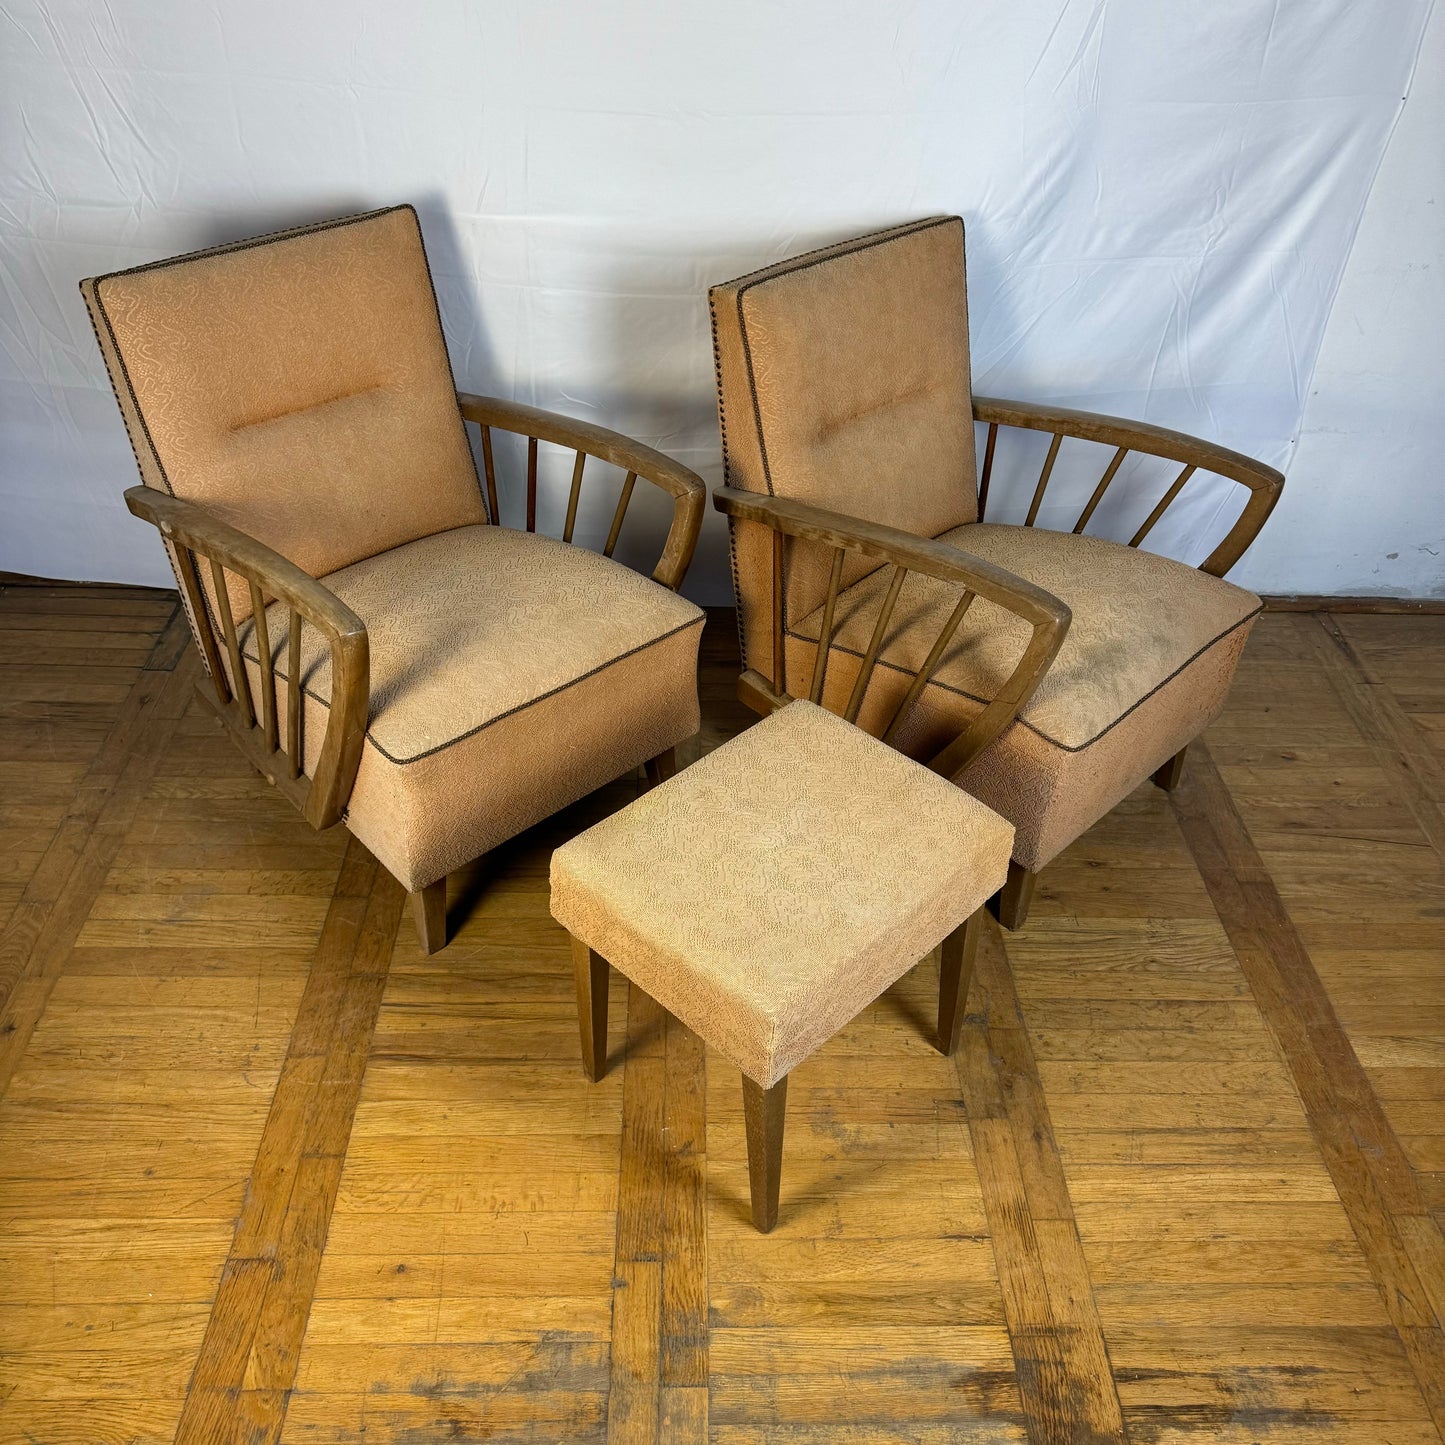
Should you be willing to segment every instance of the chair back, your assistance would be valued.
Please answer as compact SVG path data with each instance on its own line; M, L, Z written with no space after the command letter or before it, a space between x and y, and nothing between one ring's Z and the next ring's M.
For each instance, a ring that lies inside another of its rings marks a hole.
M976 485L962 220L937 216L815 251L712 288L710 295L726 478L729 487L808 502L843 514L929 537L977 519ZM733 558L746 666L772 673L771 533L755 523L732 518ZM829 588L832 548L790 537L785 565L783 628L822 605ZM840 581L845 587L878 565L860 554L849 554Z
M458 404L417 216L411 206L400 206L248 240L88 280L82 289L146 485L203 506L221 520L273 548L312 576L320 576L420 537L487 519ZM251 615L250 590L232 578L230 602L236 621Z

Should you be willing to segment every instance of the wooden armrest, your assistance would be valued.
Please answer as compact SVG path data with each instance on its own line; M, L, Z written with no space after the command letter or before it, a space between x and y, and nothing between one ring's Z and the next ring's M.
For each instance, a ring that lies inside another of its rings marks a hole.
M624 470L628 474L605 552L610 556L637 476L674 497L673 518L663 551L652 578L675 591L680 586L694 555L705 507L706 485L695 472L659 451L608 428L504 399L458 392L458 403L463 416L482 427L490 507L496 520L496 501L488 428L495 428L573 449L579 454L564 540L570 541L576 511L581 456L594 455ZM535 518L535 450L529 454L529 531Z
M818 703L834 633L833 620L844 552L857 552L892 564L896 569L845 712L848 721L856 721L905 572L914 571L960 586L963 594L882 737L891 742L934 671L975 594L1023 618L1033 633L1017 666L997 695L969 725L928 763L933 770L955 779L1016 716L1037 688L1061 646L1071 620L1070 608L1057 597L1004 569L946 543L790 499L720 487L714 494L715 507L730 517L767 526L773 531L773 695L781 700L787 696L783 674L782 540L786 535L833 547L835 556L809 697Z
M1278 500L1284 484L1284 474L1248 456L1191 435L1139 421L1037 403L976 396L973 400L974 419L991 427L980 491L983 502L991 463L995 428L1000 425L1049 432L1056 437L1031 507L1028 525L1032 525L1061 437L1070 436L1115 446L1119 449L1074 530L1079 531L1088 520L1127 452L1133 451L1179 462L1185 469L1129 544L1137 545L1173 501L1193 470L1213 472L1248 488L1252 495L1230 532L1201 565L1200 570L1221 577L1235 564L1257 535Z
M131 513L155 525L172 547L197 641L216 689L222 714L234 729L261 727L269 754L278 750L280 732L274 697L274 666L266 626L265 604L269 598L286 603L290 610L288 641L288 749L292 780L302 773L300 661L301 619L318 628L327 640L332 662L332 693L320 757L302 806L306 817L319 830L340 821L354 785L369 714L369 639L364 622L324 585L271 548L191 502L140 485L126 490L125 499ZM264 715L257 721L224 575L225 568L247 581L250 589L261 673ZM228 685L195 558L209 560L215 600L232 675Z

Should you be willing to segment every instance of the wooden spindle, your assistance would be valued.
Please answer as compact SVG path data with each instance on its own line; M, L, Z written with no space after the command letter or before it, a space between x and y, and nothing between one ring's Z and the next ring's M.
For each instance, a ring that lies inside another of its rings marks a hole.
M851 723L856 721L880 651L885 632L907 571L904 567L897 565L886 595L845 711L845 720Z
M232 613L224 569L213 557L210 561L212 577L216 592L216 607L221 619L227 652L231 665L234 691L243 708L248 725L254 726L256 722L248 678L241 655Z
M580 496L581 486L586 457L586 453L579 449L576 454L562 541L570 544L572 540Z
M265 601L260 585L252 579L249 586L253 612L253 623L257 644L261 683L264 737L267 753L274 753L279 745L273 657L271 651Z
M882 738L885 743L892 742L911 708L926 686L975 596L971 590L965 590L937 638L925 662L918 672L899 706Z
M1034 525L1047 486L1063 439L1062 433L1054 433L1024 525L1030 527Z
M610 558L613 554L636 481L636 473L628 471L624 481L604 549L604 555Z
M480 428L481 435L489 521L494 525L500 522L491 431L490 426L483 424Z
M222 707L230 702L232 694L219 654L210 613L207 607L197 571L194 551L172 541L179 576L204 662Z
M835 609L846 548L839 546L834 549L834 557L821 624L818 646L808 700L816 704L821 701L829 654L833 637Z
M1073 534L1081 534L1095 511L1129 451L1128 447L1121 446L1117 450L1073 529Z
M988 496L989 486L994 459L998 428L998 422L988 424L984 463L979 483L978 500L978 521L983 522Z
M783 577L783 533L774 529L772 536L772 636L774 692L781 697L786 697L785 677L783 607L784 596Z
M1179 493L1196 468L1192 463L1184 468L1142 525L1127 545L1131 547L1138 547Z
M287 751L290 778L295 779L300 776L303 766L303 698L301 672L301 636L302 618L294 608L289 612L288 643Z
M527 490L526 507L526 530L530 533L535 533L536 528L538 440L535 436L528 438L526 483Z

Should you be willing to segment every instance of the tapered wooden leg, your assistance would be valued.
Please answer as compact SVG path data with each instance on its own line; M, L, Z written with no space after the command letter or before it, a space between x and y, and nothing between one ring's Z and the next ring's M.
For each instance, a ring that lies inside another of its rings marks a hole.
M571 940L576 985L582 1058L584 1073L593 1082L599 1081L606 1073L609 966L604 958L574 936Z
M447 878L443 877L422 889L409 894L417 933L423 952L430 955L444 947L447 941L446 922L446 890Z
M1007 878L1004 886L991 902L996 916L1001 925L1011 930L1020 929L1027 920L1037 875L1011 859L1008 869Z
M937 1048L946 1055L952 1055L957 1048L966 1011L967 998L972 976L984 911L979 909L945 939L941 947L938 1030Z
M670 748L645 763L645 770L648 787L652 788L672 777L676 771L675 748Z
M787 1080L786 1075L770 1088L765 1088L743 1075L743 1089L752 1217L755 1227L762 1233L771 1232L777 1221L786 1104Z
M1174 755L1152 775L1152 781L1166 792L1172 792L1181 780L1187 750L1187 746Z

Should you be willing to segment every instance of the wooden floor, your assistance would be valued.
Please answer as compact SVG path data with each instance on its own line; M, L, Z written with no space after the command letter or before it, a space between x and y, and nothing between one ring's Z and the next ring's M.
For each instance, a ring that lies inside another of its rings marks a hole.
M927 1041L937 962L927 960L793 1075L779 1229L765 1238L750 1229L739 1079L687 1032L614 978L611 1073L594 1087L580 1073L567 939L547 915L548 850L636 790L618 783L451 881L456 943L430 959L419 954L398 888L344 832L316 835L246 766L191 696L198 671L169 593L11 586L0 605L0 1442L421 1442L463 1440L800 1442L1440 1442L1445 1404L1445 618L1270 613L1258 625L1232 699L1172 798L1146 785L1045 872L1028 929L985 938L960 1057L945 1061ZM708 632L703 747L747 724L731 695L736 656L726 624Z

